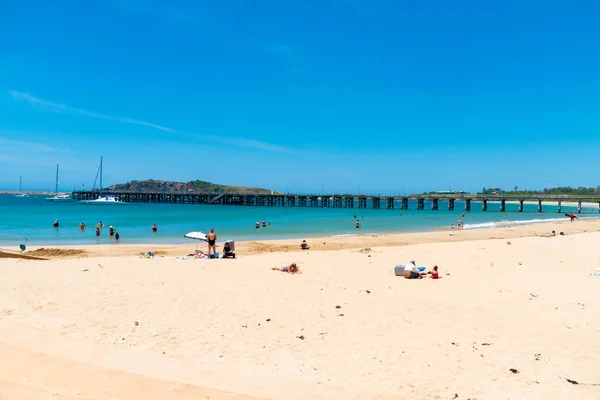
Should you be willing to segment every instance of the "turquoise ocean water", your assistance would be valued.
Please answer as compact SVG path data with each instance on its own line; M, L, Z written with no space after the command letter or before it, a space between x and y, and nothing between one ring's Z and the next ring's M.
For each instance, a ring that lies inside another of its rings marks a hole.
M183 237L185 233L199 230L206 233L213 227L220 239L251 240L286 238L308 238L316 236L326 236L425 231L447 229L452 224L456 224L464 209L464 203L456 202L455 211L447 211L447 202L440 202L438 211L430 210L431 204L426 201L424 210L416 210L416 202L410 202L408 210L392 209L349 209L282 207L251 207L207 205L161 204L131 204L119 206L102 206L84 205L77 203L53 203L45 201L43 195L20 198L10 195L0 195L0 234L21 235L27 237L29 246L40 246L74 244L109 244L108 225L113 225L121 235L121 243L191 243ZM472 202L471 210L463 219L466 229L533 223L551 220L567 220L563 213L576 211L576 207L563 206L562 214L558 214L556 207L546 204L542 213L537 213L537 205L525 205L524 212L518 213L518 204L506 204L507 212L499 212L499 204L489 203L487 212L481 211L481 203ZM582 209L581 218L599 218L598 207ZM95 226L101 219L106 227L98 240L95 235ZM255 229L255 222L264 219L272 223L270 227ZM361 220L362 227L357 230L354 226L354 215ZM151 230L152 223L157 223L159 228L155 235ZM77 226L82 222L89 226L82 232ZM59 219L60 227L56 230L52 226L55 219Z

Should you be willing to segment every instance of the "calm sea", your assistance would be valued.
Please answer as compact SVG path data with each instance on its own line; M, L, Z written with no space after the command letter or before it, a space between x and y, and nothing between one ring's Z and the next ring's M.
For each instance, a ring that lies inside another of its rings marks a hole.
M391 232L427 231L445 229L456 223L464 209L464 203L456 202L455 211L447 211L445 202L440 202L438 211L430 210L431 205L425 202L425 210L416 211L416 202L409 203L409 210L367 209L302 208L298 207L251 207L208 205L159 204L131 204L119 206L97 206L74 203L53 203L45 201L43 195L20 198L10 195L0 195L0 234L22 235L28 238L28 245L37 246L45 245L110 243L107 230L109 225L115 226L121 236L121 243L190 243L183 237L185 233L199 230L206 233L213 227L220 239L251 240L343 235L368 234ZM472 202L472 210L463 218L465 229L469 229L541 222L551 220L566 220L563 214L558 214L555 206L546 205L543 213L537 213L537 205L525 205L524 212L519 213L517 204L506 204L506 212L499 212L499 204L488 204L488 212L482 212L480 203ZM580 218L599 218L597 208L583 208ZM95 235L94 225L103 220L106 227L98 240ZM255 222L265 219L271 223L270 227L255 229ZM563 206L563 212L576 212L576 207ZM363 223L360 229L354 228L355 216ZM159 229L155 235L151 230L152 223L157 223ZM56 218L61 222L57 230L51 226ZM82 232L78 226L82 221L89 227Z

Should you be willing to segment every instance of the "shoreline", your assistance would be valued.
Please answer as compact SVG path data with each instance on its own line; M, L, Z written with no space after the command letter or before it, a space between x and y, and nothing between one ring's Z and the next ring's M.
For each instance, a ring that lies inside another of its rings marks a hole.
M495 227L454 230L449 229L419 232L383 233L330 236L305 237L311 249L305 252L319 251L352 250L376 247L390 247L443 242L460 242L490 239L511 239L523 237L537 237L544 236L554 230L558 236L561 231L568 235L600 231L600 218L581 219L574 223L567 221L560 222L554 221L546 223L517 224ZM122 243L116 244L52 245L54 244L30 246L24 254L53 258L112 257L140 256L147 251L152 251L160 257L171 256L185 256L194 252L196 248L206 253L206 243L191 241L187 243L150 243L130 244ZM302 238L264 239L235 241L237 257L249 254L256 254L278 252L301 252L299 246ZM223 241L217 241L217 251L221 252Z

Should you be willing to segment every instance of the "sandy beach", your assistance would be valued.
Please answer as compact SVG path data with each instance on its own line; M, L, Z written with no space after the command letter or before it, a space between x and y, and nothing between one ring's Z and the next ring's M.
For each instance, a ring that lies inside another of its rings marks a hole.
M600 221L583 221L473 230L310 239L311 250L300 252L297 240L237 243L237 259L197 260L177 258L194 251L194 244L153 246L131 245L75 246L57 249L32 249L30 254L49 258L43 261L0 257L0 331L0 399L308 399L598 399L600 395L600 352L597 345L600 329L599 272L600 258L595 250L600 239ZM407 280L394 276L393 267L414 258L422 266L439 265L442 279ZM304 273L294 276L269 269L296 261ZM139 257L147 249L157 252L154 260ZM552 229L565 236L545 237Z

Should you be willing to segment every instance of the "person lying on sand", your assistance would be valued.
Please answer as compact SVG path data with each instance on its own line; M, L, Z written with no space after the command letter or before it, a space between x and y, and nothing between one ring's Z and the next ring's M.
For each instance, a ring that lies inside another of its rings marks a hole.
M297 265L294 263L292 263L292 264L288 266L276 267L270 268L273 270L284 272L292 274L300 274L302 273L299 269Z

